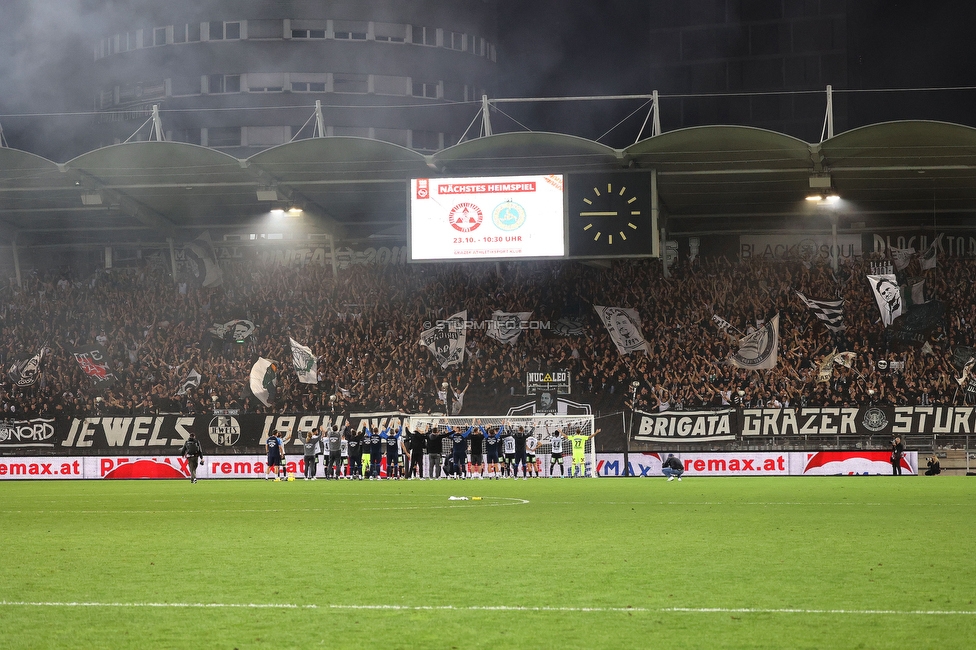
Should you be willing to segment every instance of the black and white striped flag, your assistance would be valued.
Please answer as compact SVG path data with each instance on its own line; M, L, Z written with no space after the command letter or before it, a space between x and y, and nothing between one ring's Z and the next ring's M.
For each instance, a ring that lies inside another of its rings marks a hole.
M801 300L814 314L819 319L824 322L825 326L832 332L837 332L844 331L846 327L843 322L843 311L844 301L843 299L832 301L809 299L797 290L796 293Z

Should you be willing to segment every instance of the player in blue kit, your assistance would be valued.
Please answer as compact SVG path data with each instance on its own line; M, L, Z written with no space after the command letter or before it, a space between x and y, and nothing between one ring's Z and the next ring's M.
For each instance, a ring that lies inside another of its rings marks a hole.
M394 430L393 426L389 426L380 434L381 440L385 449L386 463L386 479L399 479L399 460L401 436L401 430Z
M484 444L488 475L489 481L491 478L500 479L499 457L501 442L498 429L494 427L490 427L485 434Z
M367 473L371 481L379 478L382 453L385 446L385 441L382 436L381 432L372 430L367 423L365 430L365 436L367 443L367 447L363 452L369 454L369 467Z
M470 444L470 460L468 473L472 478L476 476L480 479L483 479L483 458L485 442L487 435L485 429L476 421L476 428L473 429L469 438Z
M274 434L268 436L266 443L267 461L267 471L265 476L265 480L269 479L273 473L277 471L282 460L281 451L281 440Z
M448 438L451 442L452 446L452 467L454 479L464 479L465 466L466 464L468 437L472 432L475 427L471 426L463 433L459 432L448 426Z

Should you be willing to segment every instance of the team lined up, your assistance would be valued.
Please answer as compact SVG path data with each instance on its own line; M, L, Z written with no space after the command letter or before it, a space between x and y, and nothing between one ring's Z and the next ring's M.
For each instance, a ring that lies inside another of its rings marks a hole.
M325 479L424 479L425 455L427 462L427 479L449 478L454 480L472 478L484 479L517 478L520 470L523 478L542 476L542 464L539 455L540 445L547 441L550 447L550 476L554 476L557 465L560 477L567 476L563 454L571 454L572 463L568 474L570 478L588 476L585 455L586 441L598 434L600 429L589 435L576 429L547 431L537 427L512 426L507 423L497 426L483 426L476 421L462 432L448 425L428 425L422 430L412 431L405 425L375 429L368 426L361 430L353 430L348 421L341 431L333 424L326 433L321 427L306 434L303 450L305 480L317 479L319 458L323 459ZM267 441L267 479L280 477L285 466L284 439L272 434ZM449 453L444 453L444 441L448 441ZM385 457L385 477L381 476Z

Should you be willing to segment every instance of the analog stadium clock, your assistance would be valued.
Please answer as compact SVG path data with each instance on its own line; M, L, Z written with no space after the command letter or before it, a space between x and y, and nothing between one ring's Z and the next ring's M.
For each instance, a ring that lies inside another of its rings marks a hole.
M568 178L568 203L569 257L595 257L648 256L652 254L653 241L650 192L650 175L645 173L602 174L572 175Z

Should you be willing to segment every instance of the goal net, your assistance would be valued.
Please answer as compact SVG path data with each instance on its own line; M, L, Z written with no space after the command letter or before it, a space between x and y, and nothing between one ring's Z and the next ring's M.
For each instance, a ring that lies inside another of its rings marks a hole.
M595 476L596 458L594 440L594 415L561 416L557 415L534 415L527 416L411 416L409 422L410 430L427 433L435 426L442 431L448 426L455 431L466 432L470 427L474 427L474 432L480 433L479 426L484 428L490 435L499 432L503 439L510 431L520 444L523 436L516 433L521 432L525 438L534 437L539 442L536 451L536 469L539 476L573 476L574 444L577 456L583 456L583 466L577 468L576 475ZM562 444L557 440L556 447L562 449L562 464L553 458L553 439L558 430ZM444 437L441 453L448 457L451 452L451 441ZM504 446L498 444L500 463L505 463ZM472 443L469 439L468 446L468 457L470 462ZM522 468L518 467L518 477L522 476ZM483 465L481 473L487 472Z

